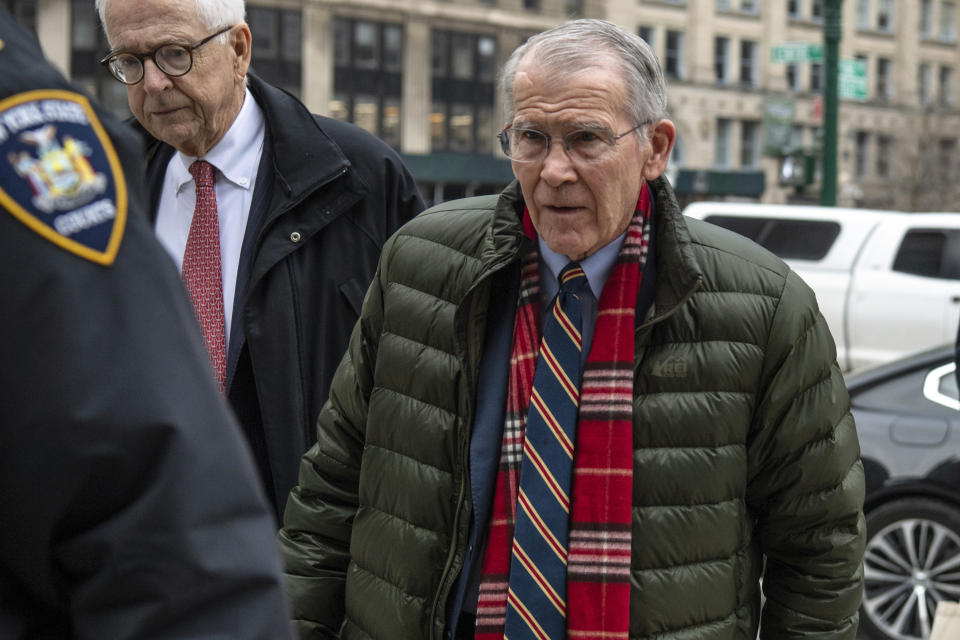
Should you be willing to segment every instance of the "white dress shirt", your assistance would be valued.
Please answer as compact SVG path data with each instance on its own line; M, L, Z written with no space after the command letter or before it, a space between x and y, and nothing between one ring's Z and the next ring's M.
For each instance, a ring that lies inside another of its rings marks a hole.
M202 158L215 167L215 190L219 220L225 338L229 342L239 260L263 146L265 127L264 116L247 88L241 110L224 137ZM188 168L197 158L187 156L178 151L170 159L164 176L155 228L158 239L181 269L195 206L195 185Z

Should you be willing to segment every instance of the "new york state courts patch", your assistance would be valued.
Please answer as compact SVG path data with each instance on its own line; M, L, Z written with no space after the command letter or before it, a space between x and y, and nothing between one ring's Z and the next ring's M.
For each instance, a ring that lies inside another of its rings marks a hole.
M42 237L81 257L103 265L111 265L121 243L127 214L127 188L115 149L88 100L80 94L62 90L37 90L14 95L0 102L0 205Z

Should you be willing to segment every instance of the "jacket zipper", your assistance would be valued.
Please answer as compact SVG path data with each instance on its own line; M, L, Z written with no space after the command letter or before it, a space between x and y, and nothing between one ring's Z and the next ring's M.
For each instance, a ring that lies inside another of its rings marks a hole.
M449 596L449 590L452 584L448 584L450 577L450 572L457 546L456 540L468 482L468 464L462 466L460 489L458 493L454 517L450 534L451 543L440 579L438 590L431 605L430 614L427 622L429 626L428 640L434 640L438 607L443 598ZM512 259L511 257L500 264L495 264L467 290L465 297L469 302L467 321L467 333L473 324L472 309L476 303L474 299L475 293L479 287L488 281L490 277L500 269L508 265ZM474 363L470 362L469 344L470 340L468 336L464 348L468 362L466 369L468 390L473 389L476 373L472 368L480 362ZM468 402L466 425L472 425L474 417L473 396L468 393L467 404ZM461 459L466 460L469 454L470 438L466 438L461 446ZM452 624L448 619L447 624Z

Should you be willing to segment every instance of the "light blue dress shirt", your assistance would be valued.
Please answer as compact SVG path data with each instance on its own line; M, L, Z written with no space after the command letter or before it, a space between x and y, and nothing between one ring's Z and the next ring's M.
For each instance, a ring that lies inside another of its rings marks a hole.
M615 263L626 236L625 232L590 256L580 262L580 266L584 270L592 295L581 296L582 329L581 373L587 359L592 343L598 312L598 300ZM559 290L558 276L570 261L569 257L551 250L542 238L538 236L541 316L541 328Z

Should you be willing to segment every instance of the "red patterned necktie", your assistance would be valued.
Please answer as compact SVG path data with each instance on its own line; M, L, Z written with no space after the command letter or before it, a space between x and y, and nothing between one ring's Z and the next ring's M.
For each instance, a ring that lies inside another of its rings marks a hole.
M225 333L218 211L214 189L213 166L206 161L197 160L190 166L189 170L194 179L196 188L196 203L182 264L182 276L191 299L221 390L225 389L226 360Z

